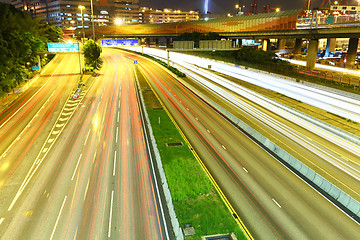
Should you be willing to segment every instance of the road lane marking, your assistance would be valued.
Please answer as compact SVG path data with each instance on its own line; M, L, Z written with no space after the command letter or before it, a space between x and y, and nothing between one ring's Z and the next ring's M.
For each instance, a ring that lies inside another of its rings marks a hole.
M211 131L207 130L208 133L211 133L209 132Z
M88 179L87 184L85 191L84 197L83 201L84 199L84 202L87 194L87 192L89 185L89 183L90 179Z
M222 147L225 151L226 149L226 148L223 144Z
M1 125L0 124L0 129L9 121L23 108L40 92L47 82L51 79L52 75L51 76L42 86L38 91L34 93L30 99L25 103L11 116ZM39 111L44 108L44 106L52 96L54 94L55 90L53 92L48 99L40 109ZM34 115L37 116L37 115L38 114ZM59 65L60 67L60 64Z
M200 120L196 117L195 119L198 121Z
M1 218L0 221L0 225L1 225L5 218Z
M109 239L111 235L111 228L112 216L113 200L114 190L112 190L111 199L110 211L109 222L108 237Z
M117 122L119 122L119 118L120 112L118 112L117 117Z
M115 150L114 157L114 161L113 172L113 176L115 176L116 162L116 157L117 153Z
M80 160L82 156L82 155L81 153L77 163L76 167L72 176L71 180L73 180L74 177L78 167Z
M272 200L280 209L281 207L281 206L273 197Z
M4 158L5 157L8 150L14 145L17 140L18 142L18 138L25 132L28 127L30 127L30 126L38 114L41 110L42 109L38 110L36 114L30 121L27 125L20 133L18 136L19 137L15 139L8 147L0 157L0 158ZM43 105L43 106L46 105L49 100L53 95L55 91L55 89L52 94L51 94L47 100ZM6 122L3 122L5 123L1 126L0 127L1 128ZM13 117L12 115L11 118ZM10 120L9 118L8 120Z
M247 169L243 167L243 169L247 174L248 172L248 170Z
M118 128L117 126L116 135L116 143L118 143Z
M67 112L69 113L63 113L60 115L64 116L68 116L72 114L72 112Z
M59 220L63 209L65 203L67 198L67 197L66 195L63 201L62 206L58 215L53 231L51 235L50 240L52 240L57 226Z
M89 129L87 136L85 140L84 145L85 146L89 136L91 129Z

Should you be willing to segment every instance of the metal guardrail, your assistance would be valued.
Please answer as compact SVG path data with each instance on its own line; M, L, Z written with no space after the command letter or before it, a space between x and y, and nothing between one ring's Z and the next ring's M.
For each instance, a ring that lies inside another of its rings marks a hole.
M179 80L182 84L190 89L222 115L235 125L254 141L263 147L280 162L315 189L322 193L324 197L328 199L333 203L340 208L356 221L360 223L360 203L310 168L268 139L224 108L190 85L180 79Z
M296 68L299 73L306 74L306 75L320 78L329 80L331 81L338 82L346 84L358 86L360 87L360 78L352 77L341 74L336 74L325 71L322 71L311 69L307 67L301 66L297 66Z

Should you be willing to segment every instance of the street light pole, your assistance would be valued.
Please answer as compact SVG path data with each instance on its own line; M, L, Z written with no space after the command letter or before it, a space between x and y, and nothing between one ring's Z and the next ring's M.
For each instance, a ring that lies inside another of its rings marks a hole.
M82 43L84 44L85 35L84 26L83 11L83 10L85 7L80 5L78 8L81 10L82 24L82 28L83 36Z
M93 0L91 0L91 8L92 22L93 35L93 39L95 42L95 36L94 23L94 19L93 4Z

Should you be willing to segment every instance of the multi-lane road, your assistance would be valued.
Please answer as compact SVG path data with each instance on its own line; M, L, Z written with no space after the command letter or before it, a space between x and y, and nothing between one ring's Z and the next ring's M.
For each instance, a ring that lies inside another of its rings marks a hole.
M16 112L11 120L11 114L5 114L2 121L3 141L7 146L6 153L2 148L0 195L2 199L0 206L0 239L172 239L172 231L167 219L167 212L159 195L158 182L152 169L151 156L146 144L134 81L134 67L122 54L106 51L103 54L104 63L102 69L96 77L90 77L77 100L69 99L71 90L77 85L79 77L76 73L79 68L77 55L63 55L50 65L36 83L44 84L42 92L35 92L32 96L33 101L44 101L43 105L24 101L11 107L7 112ZM43 98L48 95L49 100Z
M190 91L174 77L158 65L140 56L111 49L103 49L104 65L96 77L88 77L78 100L70 100L69 95L78 85L78 54L60 55L13 105L9 105L0 115L0 235L2 239L173 239L172 231L168 221L167 212L157 186L159 181L153 171L151 153L148 149L137 98L136 79L133 61L138 60L138 68L165 105L221 188L224 193L255 239L356 239L360 234L359 225L280 163ZM299 123L290 123L277 112L267 110L264 104L239 96L235 97L244 104L229 102L227 107L238 112L243 108L241 115L283 142L288 143L294 154L312 159L321 157L303 145L297 147L295 137L308 144L310 140L305 138L306 134ZM222 95L217 101L225 101L230 98L227 94L236 95L225 86L215 90L206 85L208 96ZM315 143L311 143L317 151L325 152L329 151ZM197 76L203 78L202 82L214 83L215 79ZM312 134L312 139L321 139ZM201 84L197 88L206 86Z
M222 189L255 238L258 239L352 239L360 234L359 225L317 192L306 184L238 130L221 117L210 107L185 88L178 80L162 72L160 68L144 59L138 59L139 65L149 82L160 97ZM314 153L306 149L291 144L295 147L292 151L311 159L314 157ZM264 127L264 119L250 118L259 127ZM277 120L280 118L269 111L262 108L261 110L271 115ZM292 135L287 135L280 140L288 142ZM208 91L216 94L221 92L217 90ZM250 104L255 104L245 99ZM272 133L277 132L271 129Z

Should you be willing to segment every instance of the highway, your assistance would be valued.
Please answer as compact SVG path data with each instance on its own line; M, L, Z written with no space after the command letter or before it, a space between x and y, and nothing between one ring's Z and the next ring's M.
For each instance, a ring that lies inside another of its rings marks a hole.
M206 166L214 177L242 220L256 239L356 239L360 232L359 225L287 169L255 143L245 136L236 128L220 116L210 107L194 95L173 77L165 73L156 65L143 58L134 55L133 58L138 60L139 67L170 112L199 155ZM312 160L315 154L299 146L295 146L293 151ZM248 117L255 124L259 124L259 120ZM296 144L291 143L290 148ZM289 137L285 136L288 142Z
M360 152L360 146L348 141L337 135L324 129L319 125L308 122L308 118L303 117L296 112L290 110L286 107L275 102L252 91L246 89L223 77L220 77L215 74L203 69L197 69L196 74L186 69L181 69L198 84L198 87L203 88L214 96L214 101L220 103L224 108L228 109L239 118L284 149L305 164L310 167L354 198L360 201L359 189L360 171L360 164L359 160Z
M238 117L282 148L357 200L360 201L360 163L359 159L360 149L359 145L354 144L333 133L329 132L321 127L308 122L308 119L300 117L291 110L268 99L242 87L226 78L218 76L216 72L208 71L197 66L203 65L206 60L202 59L196 62L196 65L187 63L187 61L195 61L196 57L188 56L175 60L181 64L176 66L188 75L201 88L214 97L214 101L219 103ZM302 99L302 92L297 90L309 89L309 93L304 93L308 99L313 98L316 92L322 93L327 97L320 101L326 104L336 102L338 110L343 111L347 108L351 108L355 118L360 117L357 113L360 108L360 99L353 98L319 89L309 87L282 79L277 80L278 77L271 76L245 70L209 60L209 64L216 64L217 68L224 66L224 71L231 76L260 85L274 86L274 90L289 89L295 99ZM145 49L160 57L161 51L154 49ZM234 68L234 74L227 70Z
M192 64L206 69L211 64L211 69L220 73L249 82L251 83L280 93L303 102L355 121L360 123L360 98L354 98L348 95L330 92L325 90L307 86L293 81L289 81L282 78L265 73L250 71L236 66L198 57L174 52L170 52L170 61L180 65L187 64ZM150 48L143 48L144 53L159 57L163 59L167 59L167 55L166 51ZM142 48L131 47L130 50L141 52ZM350 71L345 69L343 71Z
M31 135L25 134L31 141L24 146L32 150L31 154L26 152L18 151L22 143L9 144L9 148L1 160L6 161L17 160L19 165L28 162L21 173L15 166L4 172L5 182L0 188L0 195L3 199L0 204L0 239L171 239L173 236L157 185L158 181L154 175L151 156L146 144L134 81L133 63L121 55L107 50L102 54L104 61L103 67L97 76L89 79L78 100L69 99L70 92L59 88L60 95L65 97L56 114L49 113L53 121L46 123L47 129L39 133L42 137L40 141L35 134ZM60 67L54 63L53 67L59 67L58 79L54 80L72 88L78 78L69 80L71 84L62 81L67 76L73 75L79 67L77 58L66 55L64 61L68 65ZM15 153L22 154L22 158L14 157ZM22 128L15 125L14 128L21 132ZM8 125L12 121L8 121L4 126ZM31 122L29 129L34 126ZM30 139L38 143L33 144ZM34 122L43 123L39 120Z

